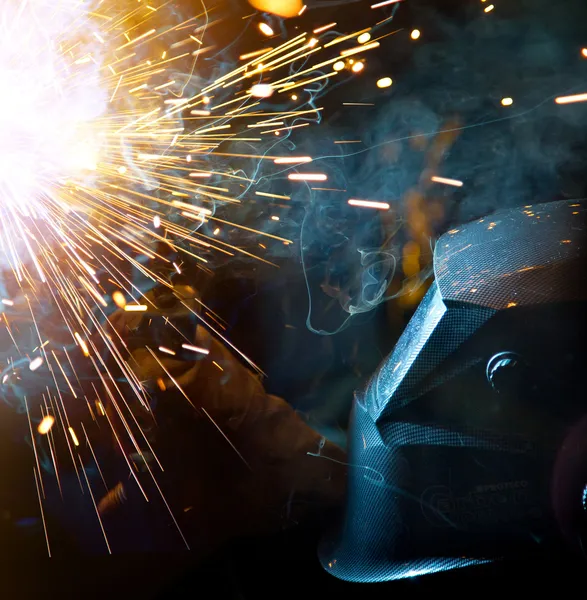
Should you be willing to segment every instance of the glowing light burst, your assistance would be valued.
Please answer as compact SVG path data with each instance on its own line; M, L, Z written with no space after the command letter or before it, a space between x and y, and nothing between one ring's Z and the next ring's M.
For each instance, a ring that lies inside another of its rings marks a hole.
M320 121L320 107L315 106L316 92L343 72L336 69L342 57L364 53L380 45L376 40L356 47L352 45L361 31L332 39L334 22L300 34L282 43L241 55L239 67L211 81L199 76L197 60L215 47L208 38L209 16L206 9L180 22L165 0L151 2L108 0L1 0L0 9L0 282L2 332L12 340L11 356L2 355L2 393L10 387L26 411L36 464L34 475L43 520L46 479L54 476L61 491L60 474L65 460L89 489L108 551L110 547L85 467L91 463L100 469L89 432L70 409L82 407L94 421L102 420L120 447L129 446L140 456L155 454L133 411L150 412L148 387L134 372L126 345L106 316L117 307L131 319L158 308L132 280L132 268L150 281L174 292L171 281L160 269L181 274L183 261L165 256L161 246L208 269L212 256L244 256L272 264L267 259L223 238L223 232L230 228L265 238L274 244L291 244L291 240L225 218L224 210L235 210L249 202L267 202L267 223L279 221L278 215L268 215L274 201L288 200L291 196L255 189L260 164L267 165L292 185L327 180L328 174L299 172L298 167L313 161L311 156L296 157L279 150L275 136L287 137L291 131ZM264 90L289 102L296 87L313 101L273 111L259 106L265 94L252 95L249 89ZM184 349L206 360L208 350L178 339L178 347L158 346L159 353L173 355ZM146 498L140 479L149 476L163 496L145 457L146 473L137 475L128 462L131 476ZM235 352L239 352L210 322L200 321ZM60 329L59 342L43 330L48 313L51 327ZM254 161L253 176L231 163ZM232 144L257 145L258 152L239 152ZM37 389L25 394L23 381L41 381ZM133 393L131 399L118 386L121 376ZM48 457L52 473L41 467L40 453ZM168 374L171 384L157 379L159 390L178 383ZM168 504L164 500L182 540L187 543ZM91 398L81 381L92 381ZM197 311L182 298L184 308L195 315ZM258 34L267 42L268 28ZM317 35L329 35L326 45Z
M41 0L18 2L7 0L0 7L0 79L2 86L0 97L0 219L0 243L10 266L22 277L21 250L36 265L40 278L44 279L35 248L34 235L22 219L41 218L50 221L51 216L76 206L66 198L70 177L82 183L95 168L101 135L90 126L106 110L107 100L99 80L98 53L88 54L88 42L79 34L91 25L80 1L62 0L51 3ZM69 39L63 38L63 32L71 29L76 33ZM62 237L59 224L55 223L55 235ZM33 223L25 221L33 229Z

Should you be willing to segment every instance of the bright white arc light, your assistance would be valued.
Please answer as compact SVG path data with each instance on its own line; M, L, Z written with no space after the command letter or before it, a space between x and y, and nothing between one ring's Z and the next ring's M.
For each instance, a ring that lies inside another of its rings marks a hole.
M88 16L88 3L76 0L0 0L0 172L0 246L13 250L5 254L10 263L18 262L17 256L23 252L30 255L34 252L24 236L11 232L22 217L43 218L48 216L52 205L64 206L63 189L66 185L87 183L96 168L100 150L101 140L93 124L106 110L108 99L100 84L99 72L101 43L92 36L82 39L71 39L73 29L81 37L80 21L87 23L87 29L92 31ZM64 55L64 48L73 48L68 56Z
M266 98L270 97L273 93L273 88L271 84L257 84L252 86L249 92L252 96L260 98Z

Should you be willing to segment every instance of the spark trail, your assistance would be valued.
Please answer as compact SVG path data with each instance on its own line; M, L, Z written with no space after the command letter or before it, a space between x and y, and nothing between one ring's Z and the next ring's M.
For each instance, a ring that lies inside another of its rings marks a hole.
M109 428L127 463L130 474L146 498L140 478L149 476L162 496L155 472L161 465L144 457L154 453L131 404L150 414L148 386L136 376L125 340L107 318L115 310L154 314L167 326L166 315L132 278L131 271L174 293L169 271L180 273L182 261L194 261L203 269L212 268L216 257L244 256L271 263L261 255L221 237L222 230L230 228L265 238L265 243L289 244L293 241L239 221L239 209L248 203L287 200L288 196L255 189L260 167L288 174L291 182L325 181L328 174L297 172L312 156L293 157L278 144L294 129L319 122L321 109L312 102L292 104L291 90L329 82L349 67L361 55L378 46L377 39L358 47L356 38L366 30L342 36L326 25L278 44L259 33L260 49L241 56L240 65L209 82L199 75L199 60L215 48L210 32L221 20L212 20L208 7L184 20L178 20L168 1L2 0L0 7L0 244L2 325L13 346L2 357L2 393L26 408L35 461L35 479L43 512L44 478L62 473L65 462L75 471L82 492L89 491L109 552L109 545L85 466L93 461L102 473L80 413ZM137 474L128 459L128 447L143 460L147 473ZM274 110L260 103L270 96L283 98L289 108ZM177 336L182 348L205 357L207 350ZM211 322L220 318L207 312L210 330L236 350ZM248 153L234 150L240 141L259 150ZM256 165L250 177L239 165L247 160ZM161 344L159 354L173 354L175 350ZM131 388L133 399L122 390L121 379ZM33 376L38 389L28 392ZM180 302L196 315L184 297Z

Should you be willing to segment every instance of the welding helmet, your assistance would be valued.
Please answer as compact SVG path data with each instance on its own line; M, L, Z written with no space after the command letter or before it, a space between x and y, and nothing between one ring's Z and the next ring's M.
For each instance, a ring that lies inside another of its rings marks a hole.
M363 390L355 396L349 431L349 475L347 497L340 524L321 543L320 559L325 569L341 579L362 582L398 579L495 560L580 549L586 532L587 484L587 401L584 391L586 356L584 339L587 292L585 233L586 201L560 201L502 211L450 231L438 240L434 254L435 279L391 354L383 362Z

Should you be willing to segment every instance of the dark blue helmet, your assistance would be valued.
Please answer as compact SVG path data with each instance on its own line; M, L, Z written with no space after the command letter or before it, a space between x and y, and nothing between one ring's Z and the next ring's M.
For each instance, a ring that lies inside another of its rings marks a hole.
M587 401L584 392L587 364L584 337L587 299L586 201L561 201L499 212L446 233L437 242L434 258L435 279L395 348L355 399L349 437L349 479L346 508L338 530L323 542L319 556L325 568L339 578L354 581L381 581L424 574L503 558L582 548L587 502Z

